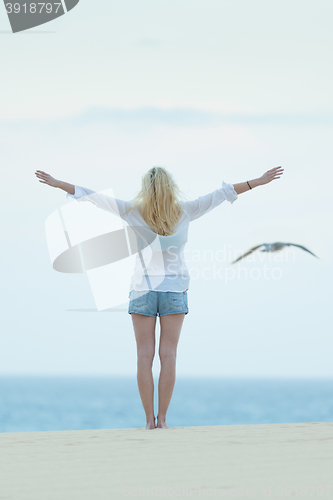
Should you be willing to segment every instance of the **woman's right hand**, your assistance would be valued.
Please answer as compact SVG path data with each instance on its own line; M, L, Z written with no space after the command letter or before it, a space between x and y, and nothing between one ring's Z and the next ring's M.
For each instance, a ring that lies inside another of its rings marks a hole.
M59 181L54 178L49 174L45 173L44 171L36 170L35 174L39 180L39 182L45 183L51 186L52 187L59 187Z
M272 181L273 180L280 178L280 177L283 173L284 169L280 166L278 167L276 167L269 170L259 178L260 184L261 185L266 184Z

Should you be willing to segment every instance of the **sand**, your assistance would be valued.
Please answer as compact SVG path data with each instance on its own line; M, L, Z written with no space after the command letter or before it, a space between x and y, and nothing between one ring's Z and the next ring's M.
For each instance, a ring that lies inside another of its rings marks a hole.
M281 498L291 497L312 498L333 498L333 423L300 423L299 424L239 425L203 427L183 427L151 430L137 429L12 433L0 433L0 500L59 500L115 500L127 498L201 498L258 497Z

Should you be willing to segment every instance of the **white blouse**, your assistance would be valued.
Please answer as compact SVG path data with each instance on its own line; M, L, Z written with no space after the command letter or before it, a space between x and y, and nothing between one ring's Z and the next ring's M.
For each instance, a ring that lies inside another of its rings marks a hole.
M232 204L238 197L233 185L223 182L221 187L212 192L191 201L180 201L183 208L182 213L175 231L171 236L158 235L149 227L141 216L139 207L135 208L124 214L132 205L128 202L100 193L95 192L90 189L75 185L75 191L74 195L67 193L67 198L73 198L79 201L90 201L98 207L122 218L131 229L133 238L136 242L136 259L129 292L133 290L140 291L148 290L161 291L171 291L182 292L188 289L190 280L189 272L183 257L183 251L188 238L189 223L207 213L227 199Z

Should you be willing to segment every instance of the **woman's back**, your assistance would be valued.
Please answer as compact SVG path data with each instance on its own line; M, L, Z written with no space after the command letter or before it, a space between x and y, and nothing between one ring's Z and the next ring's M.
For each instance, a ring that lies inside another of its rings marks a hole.
M187 266L184 258L183 251L188 238L188 229L190 222L204 215L226 200L232 203L237 199L237 194L232 184L223 183L221 188L191 201L180 202L182 210L172 234L165 236L159 234L152 229L143 218L140 205L135 206L131 203L90 190L80 186L76 186L74 195L67 194L67 197L75 198L79 201L90 201L100 208L120 217L130 226L132 234L136 241L136 259L129 291L135 290L140 291L146 290L165 291L184 291L189 288L190 278Z

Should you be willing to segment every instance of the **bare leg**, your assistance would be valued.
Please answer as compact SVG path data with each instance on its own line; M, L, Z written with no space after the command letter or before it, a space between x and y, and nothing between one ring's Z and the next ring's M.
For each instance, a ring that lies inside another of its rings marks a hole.
M155 353L155 333L156 317L147 316L135 313L131 313L132 320L137 344L137 381L141 399L146 415L146 420L147 422L146 429L155 429L154 403L154 385L152 371L152 366Z
M176 314L161 316L160 321L161 328L160 337L159 353L161 364L161 368L158 387L159 395L158 399L159 403L157 426L159 428L168 428L166 421L166 415L172 395L174 387L176 375L176 361L177 347L183 322L186 313L178 313Z

